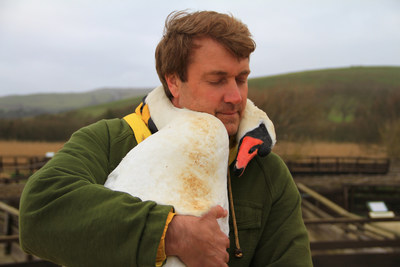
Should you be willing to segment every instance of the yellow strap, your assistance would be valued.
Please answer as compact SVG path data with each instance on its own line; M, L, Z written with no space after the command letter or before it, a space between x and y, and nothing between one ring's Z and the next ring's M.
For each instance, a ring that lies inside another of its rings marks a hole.
M176 214L172 209L169 213L167 218L166 223L163 234L161 238L157 252L156 261L156 267L158 267L162 266L167 256L166 257L165 250L165 237L169 224L172 220L173 218Z
M141 116L135 113L131 113L123 118L130 126L134 133L135 137L136 140L138 144L151 135L151 133L149 129L143 120Z
M150 118L150 114L149 109L147 104L144 104L143 102L135 109L135 113L142 117L142 119L147 125Z

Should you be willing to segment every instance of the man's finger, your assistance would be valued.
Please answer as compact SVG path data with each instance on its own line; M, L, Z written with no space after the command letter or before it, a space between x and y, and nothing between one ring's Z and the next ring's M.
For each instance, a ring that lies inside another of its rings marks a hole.
M225 217L228 215L228 211L222 208L222 207L218 205L216 206L211 208L207 213L203 215L204 218L208 217L210 218L217 219Z

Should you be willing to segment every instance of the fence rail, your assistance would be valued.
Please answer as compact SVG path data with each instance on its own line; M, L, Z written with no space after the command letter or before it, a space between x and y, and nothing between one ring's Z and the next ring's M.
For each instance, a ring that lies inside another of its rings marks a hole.
M349 157L321 157L318 156L314 157L306 157L298 159L290 159L285 162L293 175L306 175L321 174L325 175L352 174L388 174L390 167L390 159L386 158Z

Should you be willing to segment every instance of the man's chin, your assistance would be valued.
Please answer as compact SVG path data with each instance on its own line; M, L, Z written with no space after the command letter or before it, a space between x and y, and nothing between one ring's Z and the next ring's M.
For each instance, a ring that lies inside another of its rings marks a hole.
M224 123L224 124L229 136L233 136L236 135L236 134L238 130L238 125L234 124L231 124L227 123L229 124Z
M236 135L239 125L239 116L226 116L218 114L217 117L224 125L230 137L231 136Z

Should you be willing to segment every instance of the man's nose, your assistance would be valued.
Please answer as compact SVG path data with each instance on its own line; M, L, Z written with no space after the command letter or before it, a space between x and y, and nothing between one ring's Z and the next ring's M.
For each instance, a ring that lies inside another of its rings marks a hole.
M241 91L236 81L237 80L231 80L227 85L225 89L224 101L227 103L237 104L241 102L242 100Z

